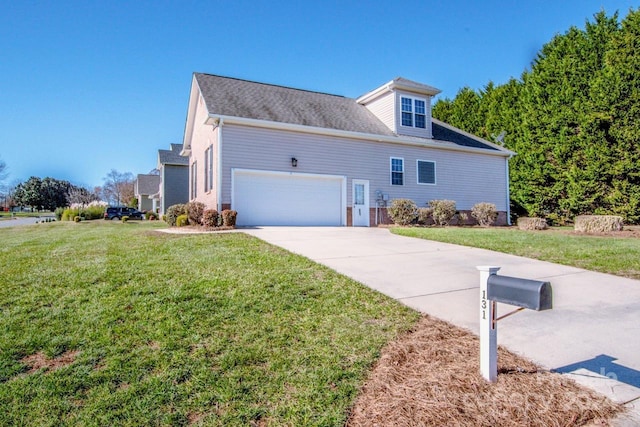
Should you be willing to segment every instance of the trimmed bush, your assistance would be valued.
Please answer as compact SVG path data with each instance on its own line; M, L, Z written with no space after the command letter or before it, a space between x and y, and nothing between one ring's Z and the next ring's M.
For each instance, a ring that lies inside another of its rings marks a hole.
M157 220L157 214L152 211L148 211L144 213L146 221L147 220L152 220L150 221Z
M517 219L517 225L520 230L544 230L548 228L547 224L546 219L542 218L532 217L521 217Z
M471 216L477 221L480 226L485 227L491 226L495 221L498 215L496 205L491 203L482 202L476 204L472 207Z
M204 210L202 220L202 225L213 228L218 226L218 220L219 214L217 210L213 209L206 209L208 210Z
M176 226L176 221L178 216L182 215L186 215L186 210L184 204L175 204L166 209L165 220L170 226Z
M616 231L621 231L623 228L623 218L619 216L605 215L585 215L583 216L576 216L575 221L574 229L576 232L595 233L604 233Z
M76 215L75 217L74 215L73 221L77 223L81 221L83 219L80 216Z
M202 219L203 213L205 209L205 205L200 202L190 202L185 205L186 212L188 216L189 223L193 225L198 225L202 224Z
M124 224L124 222L128 222L129 220L129 216L122 216L121 220Z
M185 226L189 224L188 220L188 216L185 214L181 214L183 215L179 215L176 220L176 225L177 227L181 227Z
M235 210L223 210L221 214L222 218L223 226L228 227L235 227L236 223L237 213Z
M428 204L433 210L433 219L435 223L440 226L444 226L448 225L454 217L456 213L456 206L455 201L449 200L431 200Z
M414 223L418 218L418 208L414 201L409 199L393 199L390 205L387 209L387 212L395 225L408 225Z
M429 225L433 223L433 219L432 217L433 213L433 209L431 208L418 208L418 213L417 220L418 224L423 225Z

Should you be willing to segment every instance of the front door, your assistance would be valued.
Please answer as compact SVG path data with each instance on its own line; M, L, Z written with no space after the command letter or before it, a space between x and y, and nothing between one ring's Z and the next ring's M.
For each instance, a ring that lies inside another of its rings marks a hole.
M353 226L362 226L367 227L370 225L369 204L369 180L364 180L354 179L352 182L352 195L353 199L352 212L352 222Z

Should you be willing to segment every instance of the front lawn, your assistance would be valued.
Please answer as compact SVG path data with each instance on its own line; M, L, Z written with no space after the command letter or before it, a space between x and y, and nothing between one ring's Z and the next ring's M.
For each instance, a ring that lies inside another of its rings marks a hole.
M640 279L640 239L632 237L590 236L573 234L564 230L524 231L513 228L492 227L488 228L469 227L421 228L407 228L393 227L392 232L400 235L487 249L587 269L636 279Z
M161 222L114 223L106 220L76 223L56 223L0 230L0 272L0 425L215 425L342 425L368 371L384 344L416 323L417 314L402 305L324 267L243 234L171 235L154 232Z

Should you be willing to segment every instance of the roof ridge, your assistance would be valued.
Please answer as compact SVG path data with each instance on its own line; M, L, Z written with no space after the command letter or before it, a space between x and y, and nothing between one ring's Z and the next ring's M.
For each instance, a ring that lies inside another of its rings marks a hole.
M199 75L215 77L238 81L243 82L256 84L286 89L304 92L323 95L332 96L345 99L353 99L342 95L333 94L326 92L317 91L306 89L295 88L290 86L286 86L277 84L261 82L245 79L234 77L224 76L215 74L196 72L193 74Z

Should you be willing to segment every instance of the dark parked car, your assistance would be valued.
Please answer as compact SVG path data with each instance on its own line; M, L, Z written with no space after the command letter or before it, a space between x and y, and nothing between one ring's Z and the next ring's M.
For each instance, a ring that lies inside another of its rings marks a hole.
M126 216L130 219L137 219L142 220L144 216L142 212L139 211L134 208L126 207L108 207L105 212L104 219L111 220L121 220L122 217Z

